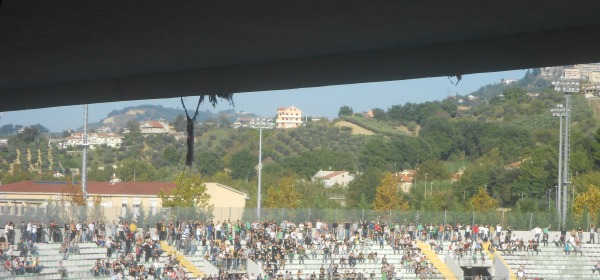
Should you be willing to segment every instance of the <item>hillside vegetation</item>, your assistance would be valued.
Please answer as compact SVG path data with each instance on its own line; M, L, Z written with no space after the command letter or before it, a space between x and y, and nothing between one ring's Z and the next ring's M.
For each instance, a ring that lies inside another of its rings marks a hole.
M327 198L333 194L345 196L348 208L372 208L376 190L386 172L394 173L407 169L418 169L415 186L404 198L412 210L463 210L468 208L467 202L482 188L503 206L526 211L548 210L548 192L556 183L558 144L558 119L551 116L550 109L564 101L564 95L547 88L548 83L531 72L525 78L513 85L489 85L473 94L479 98L471 100L458 96L434 102L398 104L386 109L375 108L373 119L357 114L345 114L337 120L312 122L295 129L263 130L263 187L274 192L283 184L297 182L295 188L301 195L300 208L342 207ZM102 147L89 152L89 180L108 181L114 173L124 181L132 181L134 173L137 181L173 181L175 175L183 170L186 151L184 140L171 135L142 136L134 121L130 121L123 146L117 149ZM227 126L227 118L217 122L205 121L196 125L195 161L192 172L200 173L206 181L215 181L250 193L249 205L256 205L256 196L259 131L251 129L232 129ZM69 175L69 169L81 167L81 152L75 148L59 149L43 134L33 129L26 135L13 133L8 135L10 145L0 152L0 180L5 183L29 179L53 180L52 173L59 171ZM571 171L576 192L582 193L600 177L600 133L594 114L597 104L577 95L572 97L571 148ZM357 176L347 188L325 188L309 180L318 170L347 170ZM451 174L464 169L460 181L450 182ZM425 198L423 190L425 180L434 191ZM183 131L180 114L173 122L176 130ZM520 162L520 168L506 168L508 164ZM540 95L528 95L533 89ZM116 110L113 115L124 113Z

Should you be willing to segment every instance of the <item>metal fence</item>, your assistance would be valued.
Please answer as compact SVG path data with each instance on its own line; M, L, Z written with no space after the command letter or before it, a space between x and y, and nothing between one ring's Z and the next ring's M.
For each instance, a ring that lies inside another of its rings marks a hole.
M409 223L413 222L417 224L464 224L493 225L500 224L505 228L510 226L515 230L529 230L537 226L558 225L558 219L555 212L540 212L526 213L507 211L479 212L471 211L404 211L392 210L378 211L362 209L262 209L259 214L256 208L214 208L206 209L184 208L121 207L82 207L42 205L36 206L23 206L5 207L0 210L0 228L8 221L18 223L32 219L46 224L51 221L62 222L74 220L81 221L102 220L107 221L118 220L134 221L151 225L155 224L161 220L197 220L204 221L210 219L217 221L229 220L234 222L238 220L244 221L267 220L281 221L285 220L297 222L322 220L343 222L366 221ZM568 219L567 228L581 226L585 228L589 225L589 219L585 215L580 219Z

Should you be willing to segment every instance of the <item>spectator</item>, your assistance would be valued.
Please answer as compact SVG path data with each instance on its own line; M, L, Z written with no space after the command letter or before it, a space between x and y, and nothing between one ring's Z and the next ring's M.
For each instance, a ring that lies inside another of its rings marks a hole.
M67 270L66 269L63 265L62 259L58 264L57 271L62 279L64 279L68 278L67 274Z
M592 271L594 274L597 270L600 274L600 261L598 261L595 265L593 269L592 270Z

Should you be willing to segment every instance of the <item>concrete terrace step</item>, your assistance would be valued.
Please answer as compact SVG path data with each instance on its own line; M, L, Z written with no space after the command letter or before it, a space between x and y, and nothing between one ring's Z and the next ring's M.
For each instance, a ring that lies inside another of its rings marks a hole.
M557 247L552 244L547 247L541 247L541 252L537 255L528 254L524 251L515 252L515 256L510 256L506 255L502 256L503 260L515 271L523 266L526 276L530 278L538 277L546 279L592 279L593 275L591 270L600 258L600 244L582 244L582 248L583 256L579 255L565 255L563 247Z

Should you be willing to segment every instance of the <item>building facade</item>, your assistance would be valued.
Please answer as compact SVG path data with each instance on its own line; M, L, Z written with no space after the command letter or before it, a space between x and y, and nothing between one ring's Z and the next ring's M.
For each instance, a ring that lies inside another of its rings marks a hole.
M168 123L164 121L145 121L141 123L140 123L139 127L142 134L166 134L170 132L172 132Z
M123 136L119 135L115 133L89 133L88 136L88 145L90 149L94 149L99 146L105 145L109 147L115 148L119 148L123 141ZM70 136L64 139L62 143L62 148L73 147L77 147L83 145L83 138L82 133L75 133Z
M299 127L303 125L302 116L302 111L295 106L291 106L286 108L277 108L276 128L294 128Z
M142 207L147 215L156 214L162 207L162 199L158 196L161 190L167 192L176 187L174 183L166 182L116 182L89 182L87 186L88 196L87 207L92 207L95 197L101 197L101 206L104 210L104 216L106 220L117 220L129 211L137 213ZM37 219L29 214L32 209L47 208L50 200L59 201L63 199L71 184L67 182L53 181L21 181L0 186L0 217L4 217L0 222L6 222L5 219ZM210 196L209 204L214 206L213 215L215 219L241 219L248 195L244 193L218 183L206 183L207 192Z
M347 171L326 171L320 170L310 179L314 182L316 181L320 181L327 187L332 187L336 185L343 187L347 187L347 186L355 177Z

